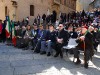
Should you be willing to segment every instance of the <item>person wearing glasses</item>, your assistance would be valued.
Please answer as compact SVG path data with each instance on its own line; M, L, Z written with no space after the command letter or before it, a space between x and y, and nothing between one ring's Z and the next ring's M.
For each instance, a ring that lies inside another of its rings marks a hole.
M58 57L60 53L60 57L63 58L63 54L61 48L62 50L62 47L68 44L68 40L69 36L68 32L64 29L64 25L63 24L59 24L57 35L56 40L56 49L55 47L56 51L56 55L55 53L54 57Z

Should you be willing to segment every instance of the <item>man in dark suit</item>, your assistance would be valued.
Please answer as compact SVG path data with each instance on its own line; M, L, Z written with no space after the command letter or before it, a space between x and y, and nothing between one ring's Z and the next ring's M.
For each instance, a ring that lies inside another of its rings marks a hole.
M45 52L43 47L41 45L45 40L46 42L46 36L47 32L43 27L43 25L39 25L39 29L37 38L38 40L36 45L34 49L34 52L42 54L46 54L46 52Z
M38 40L38 38L37 40L39 30L37 25L36 24L32 27L34 28L31 30L32 34L31 37L33 37L32 42L32 46L33 46L32 50L34 50L35 47Z
M68 32L65 30L64 29L64 25L63 24L59 24L59 28L57 34L57 36L56 41L57 39L56 44L56 54L53 56L56 57L60 54L61 58L63 58L63 54L61 49L62 49L63 46L67 45L69 36Z

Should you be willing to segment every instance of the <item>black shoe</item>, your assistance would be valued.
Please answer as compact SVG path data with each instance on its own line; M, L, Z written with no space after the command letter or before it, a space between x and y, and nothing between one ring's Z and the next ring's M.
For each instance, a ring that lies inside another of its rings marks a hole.
M34 53L40 53L40 51L34 51Z
M74 63L77 65L81 63L81 60L78 60Z
M58 57L58 54L55 54L54 57Z
M63 55L59 56L62 58L63 58Z
M31 50L34 50L34 48L31 48Z
M46 53L47 52L43 51L40 53L41 55L46 54Z
M48 52L47 56L51 56L51 54L52 53Z
M85 65L84 63L84 68L88 69L88 63L86 63Z
M61 53L60 52L60 57L63 58L63 54Z

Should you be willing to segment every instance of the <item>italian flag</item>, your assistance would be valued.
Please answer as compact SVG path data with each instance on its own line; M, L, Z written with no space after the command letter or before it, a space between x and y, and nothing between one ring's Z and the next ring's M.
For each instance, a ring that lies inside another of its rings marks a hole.
M6 38L10 38L10 19L8 15L6 18L7 23L6 21Z
M16 41L15 30L14 22L12 22L12 42L15 47L16 45Z

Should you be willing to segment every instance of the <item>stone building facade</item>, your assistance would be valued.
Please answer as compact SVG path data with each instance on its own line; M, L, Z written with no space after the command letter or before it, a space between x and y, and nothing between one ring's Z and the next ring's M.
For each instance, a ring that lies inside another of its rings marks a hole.
M89 11L89 4L94 0L77 0L76 5L76 11L83 11L81 10Z
M89 10L91 11L95 9L96 9L100 10L100 0L95 0L89 4Z
M27 17L29 17L30 21L33 21L34 18L37 17L38 13L41 17L43 14L51 14L53 10L54 11L55 11L57 12L57 16L59 16L60 12L64 13L68 13L74 11L76 11L76 0L0 0L0 19L4 20L5 18L5 16L9 15L10 17L10 19L17 21L19 20L20 21Z

